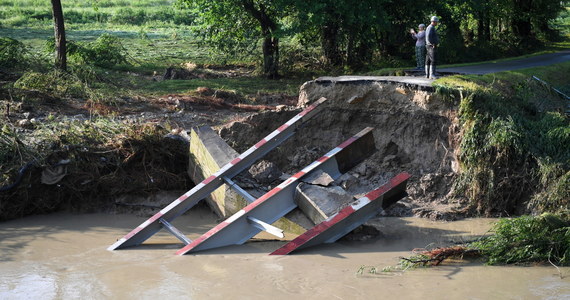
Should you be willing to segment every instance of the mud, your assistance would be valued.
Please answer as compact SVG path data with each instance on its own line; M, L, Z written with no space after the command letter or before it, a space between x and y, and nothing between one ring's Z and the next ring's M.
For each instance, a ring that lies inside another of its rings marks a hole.
M524 267L491 267L475 262L449 263L435 268L371 274L369 270L373 267L379 269L396 265L400 256L409 256L412 249L441 244L471 240L486 233L493 219L469 219L450 223L436 222L418 218L377 218L372 223L380 232L379 236L364 242L345 241L311 248L289 256L268 256L269 252L281 246L284 242L278 241L256 240L240 246L234 246L181 257L173 253L183 245L163 231L138 248L111 252L105 249L112 243L145 219L131 215L88 214L78 215L60 213L42 216L36 216L0 223L0 299L106 299L150 299L155 297L202 299L293 299L376 299L386 297L408 299L562 299L570 297L570 268L561 268L559 272L552 266ZM194 239L216 224L216 216L206 208L201 206L176 220L175 226ZM362 265L366 267L361 274L357 274Z
M437 219L454 220L468 215L469 206L466 199L455 195L451 186L460 168L456 156L459 132L455 108L450 103L446 103L435 94L388 83L364 82L336 84L323 83L317 80L307 83L301 88L299 105L308 104L322 96L328 99L322 112L313 118L292 137L264 158L277 164L280 169L289 174L294 174L354 134L367 127L372 127L377 150L371 157L349 172L359 181L348 191L355 195L365 193L383 184L394 175L404 171L412 174L408 190L409 196L387 214L394 216L419 216ZM220 136L239 153L244 151L294 115L295 111L267 111L218 127Z

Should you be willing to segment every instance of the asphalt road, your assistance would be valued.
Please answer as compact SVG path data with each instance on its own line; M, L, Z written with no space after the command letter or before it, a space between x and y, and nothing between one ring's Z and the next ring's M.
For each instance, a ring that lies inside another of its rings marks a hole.
M570 50L566 50L560 52L541 55L537 56L493 63L486 63L468 66L447 68L441 68L436 71L446 73L469 74L483 75L484 74L528 68L548 65L570 61Z
M543 66L570 61L570 49L564 51L536 56L493 63L485 63L468 66L436 69L440 75L457 74L470 74L481 75L491 73ZM435 80L425 78L421 72L416 72L418 76L351 76L323 77L317 78L316 81L326 84L329 83L350 83L371 81L382 82L396 82L414 86L418 86L424 88L431 88L431 83Z

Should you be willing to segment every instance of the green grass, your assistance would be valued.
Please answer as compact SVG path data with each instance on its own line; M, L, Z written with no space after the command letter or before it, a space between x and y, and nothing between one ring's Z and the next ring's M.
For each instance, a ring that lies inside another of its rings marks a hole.
M138 87L142 92L150 94L163 94L166 90L170 93L186 93L194 91L196 88L206 86L213 89L232 90L243 95L249 95L259 93L284 93L288 95L297 95L300 86L308 79L287 79L271 80L258 77L240 77L236 78L197 79L187 80L169 80L150 83L143 83L144 85Z
M570 265L570 221L567 216L563 216L550 214L544 214L537 217L527 216L511 219L502 219L497 222L491 230L492 234L470 245L481 251L482 255L486 257L487 263L492 265L501 264L544 262L565 266Z
M235 57L216 52L212 48L202 44L191 32L193 17L189 10L175 7L176 0L166 0L156 1L146 0L124 1L120 0L92 1L69 0L63 3L67 39L76 42L92 42L105 33L119 37L131 56L133 71L155 72L157 68L164 70L167 66L184 62L204 64L251 63L256 61L255 53ZM51 6L49 1L18 0L18 1L0 1L0 36L14 38L24 43L36 52L41 52L47 39L53 38L53 22L51 18Z
M550 66L477 76L462 75L443 78L434 83L438 90L451 100L459 104L459 116L463 133L458 156L462 169L456 184L459 192L471 199L474 210L483 215L500 215L521 213L517 208L526 207L526 212L557 212L570 206L570 123L563 113L569 103L530 77L535 75L563 91L570 91L570 82L566 79L570 71L570 62Z

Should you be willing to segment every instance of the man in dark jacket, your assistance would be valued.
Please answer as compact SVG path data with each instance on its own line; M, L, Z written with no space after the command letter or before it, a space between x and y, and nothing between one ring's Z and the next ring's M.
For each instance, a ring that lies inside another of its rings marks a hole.
M439 43L439 39L436 31L436 27L439 21L438 17L434 16L431 19L431 24L427 27L426 32L426 49L427 51L425 63L425 67L426 77L432 79L436 79L435 75L436 65L436 49Z

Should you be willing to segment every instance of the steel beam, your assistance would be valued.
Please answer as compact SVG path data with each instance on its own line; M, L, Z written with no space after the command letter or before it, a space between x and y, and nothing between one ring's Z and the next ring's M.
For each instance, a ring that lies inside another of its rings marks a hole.
M265 231L280 238L284 238L283 230L262 221L253 217L247 217L247 221L252 225L263 231Z
M223 178L223 179L230 187L232 189L237 193L243 197L246 201L250 203L255 201L257 199L256 198L243 189L232 180L230 178L226 177Z
M188 238L181 232L167 221L161 218L159 221L165 228L168 231L176 237L186 245L187 245L192 242L189 238Z
M332 243L334 242L378 214L381 210L386 208L407 195L405 191L407 181L411 176L407 173L401 173L394 177L387 183L379 188L370 192L332 216L278 249L271 253L271 255L285 255L300 249L324 243Z
M321 98L274 131L263 139L209 177L204 180L189 191L175 200L169 205L134 229L129 233L109 247L108 250L114 250L139 245L157 232L163 227L159 221L161 218L170 222L188 210L200 201L210 194L224 183L223 177L232 178L250 166L255 162L295 133L299 128L323 108L319 105L326 101L326 98Z
M252 217L269 224L273 223L298 206L294 200L295 189L300 179L314 171L321 170L327 173L334 179L338 178L346 171L354 166L376 149L369 146L371 140L373 145L372 128L368 127L335 148L296 174L289 178L273 189L210 230L206 233L175 253L181 255L192 252L243 243L261 231L249 222L247 217ZM357 154L361 157L353 156Z

